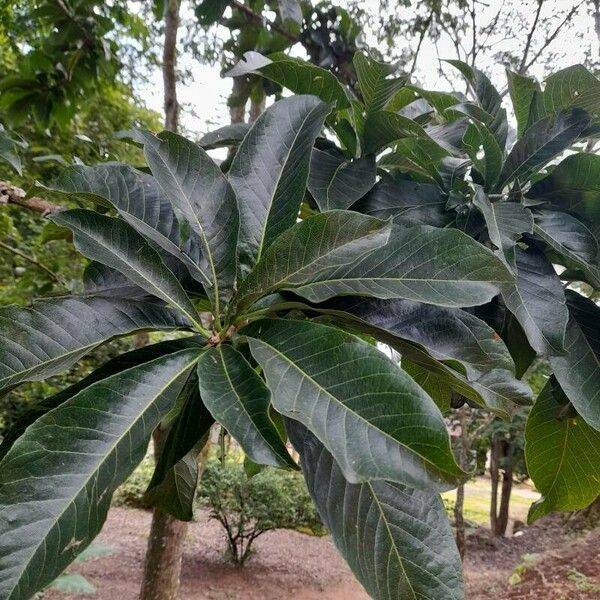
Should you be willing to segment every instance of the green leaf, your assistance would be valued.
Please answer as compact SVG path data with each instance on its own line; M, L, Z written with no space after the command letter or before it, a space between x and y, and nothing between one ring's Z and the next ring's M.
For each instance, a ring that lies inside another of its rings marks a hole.
M113 491L125 480L145 454L152 431L170 408L198 357L198 351L191 348L117 374L90 386L34 423L14 445L0 464L0 596L8 600L18 600L28 598L53 580L94 538L101 528L110 504Z
M498 178L502 168L503 160L503 151L498 144L492 133L485 124L481 123L477 120L473 120L472 126L468 128L463 139L463 143L472 162L483 178L485 190L492 190ZM483 151L483 158L480 158L480 147Z
M170 340L150 345L121 354L105 363L80 381L57 393L36 403L19 418L8 431L3 433L3 437L0 446L0 460L5 455L15 442L25 431L29 425L48 412L64 403L80 391L101 380L132 367L140 365L154 359L186 348L201 347L203 341L201 337L194 336L177 340Z
M392 77L397 71L397 65L392 65L379 62L373 59L362 52L359 51L354 54L353 63L356 73L364 105L367 113L383 110L394 96L406 83L409 78L405 75L401 75L397 77Z
M511 150L507 158L500 174L496 189L500 190L505 186L517 179L526 180L531 174L572 145L590 124L589 114L579 109L573 109L556 114L556 117L547 117L533 124L515 144Z
M536 182L526 194L528 198L548 203L553 207L559 210L572 212L582 219L597 236L600 232L600 156L588 153L576 153L564 159L559 165L554 168L548 176Z
M205 150L209 150L226 146L238 145L249 131L251 124L250 123L233 123L209 132L203 135L197 143Z
M217 315L221 300L229 298L234 288L237 274L237 245L239 225L239 214L234 191L219 168L205 151L196 144L172 132L163 132L158 137L146 132L140 132L144 140L145 155L154 176L176 210L189 225L190 229L198 235L203 259L200 266L212 288L212 299Z
M528 471L537 488L543 496L529 508L528 520L529 524L552 511L572 511L584 508L596 499L600 494L600 478L598 478L598 464L600 464L600 431L593 429L576 413L569 409L568 401L556 383L552 378L543 389L531 411L527 421L525 433L525 452Z
M202 0L195 6L195 15L201 25L207 27L217 23L224 13L229 4L228 0Z
M559 355L564 351L566 326L568 318L568 312L562 284L553 267L541 251L531 245L527 251L516 248L516 270L517 278L514 285L504 290L503 297L505 304L516 318L523 329L532 348L540 355Z
M293 225L296 221L305 190L309 169L310 156L315 139L320 132L329 109L327 105L312 96L294 96L279 101L267 109L256 121L238 150L229 171L229 179L238 199L240 214L240 251L248 266L252 267L277 236Z
M85 577L79 574L71 573L66 573L58 576L48 587L52 589L58 590L64 593L73 594L94 594L97 592L97 588L90 583Z
M16 170L20 176L22 172L22 163L17 151L18 144L11 138L7 131L4 130L0 124L0 158L8 163Z
M426 136L421 138L406 138L398 141L393 152L383 155L378 162L378 166L391 170L397 170L410 173L416 173L442 186L444 182L439 172L441 161L448 156L448 151Z
M567 327L565 346L565 354L561 356L550 356L550 363L557 379L565 393L577 411L590 426L600 431L600 308L592 301L569 289L566 293L570 317Z
M502 108L502 98L489 79L483 72L459 60L448 60L447 62L452 65L460 71L469 83L477 100L479 105L490 117L490 121L486 123L496 139L498 145L501 149L505 148L508 129L506 110Z
M335 75L329 71L301 59L289 56L283 53L275 53L266 57L255 51L245 52L243 58L225 75L233 77L244 76L250 74L258 74L290 90L295 94L309 94L317 97L327 104L335 103L336 110L342 110L350 107L350 102L343 87Z
M298 223L280 235L264 254L251 273L241 284L237 299L234 299L234 307L237 303L238 312L244 310L261 297L279 289L292 289L312 281L325 278L340 266L359 259L367 253L385 243L390 233L390 223L348 211L329 211L321 214L314 215Z
M63 171L50 190L35 188L38 194L55 198L62 196L71 199L112 204L123 218L140 233L157 244L162 249L183 261L192 275L200 282L208 282L206 277L199 267L201 258L200 243L197 236L193 231L185 241L180 230L180 224L170 203L153 177L125 165L115 164L91 166L76 165Z
M335 457L348 481L359 482L374 479L388 479L422 489L437 490L450 489L465 475L457 465L450 449L448 433L439 409L418 385L378 349L359 338L332 327L304 321L272 319L261 319L243 328L240 333L248 337L252 353L262 368L273 397L273 406L281 414L301 422L315 434Z
M300 454L303 473L313 500L326 527L330 531L337 548L372 598L379 600L426 598L430 600L463 600L464 596L461 563L444 507L439 496L387 481L373 481L357 484L348 481L331 454L312 434L299 424L289 421L289 432L294 445Z
M133 282L182 313L195 325L201 328L197 311L175 276L164 264L159 254L149 244L144 237L124 221L118 218L102 215L90 210L74 209L54 214L50 217L55 224L72 229L75 246L84 256L116 269Z
M599 240L585 224L574 216L568 213L544 209L534 211L535 224L534 233L544 241L560 255L579 268L588 278L593 287L600 289L600 245Z
M66 297L36 301L30 309L13 306L0 309L0 321L2 333L0 340L0 389L11 387L26 381L42 380L68 368L93 349L115 337L150 329L171 330L189 327L189 322L181 316L158 303L94 297Z
M507 265L514 271L516 267L516 244L523 234L533 232L533 217L530 211L520 203L510 202L490 202L489 198L478 185L473 198L473 203L482 213L486 223L490 240L496 247Z
M472 306L488 302L502 286L513 281L513 277L503 263L488 249L460 231L422 226L410 226L393 225L389 240L385 245L369 252L360 258L314 276L312 282L301 285L285 285L285 289L293 289L295 293L313 302L320 302L337 295L365 295L380 298L402 298L451 307Z
M222 344L207 351L202 357L198 365L198 372L201 394L206 406L213 416L238 442L248 457L255 463L286 468L296 468L296 465L289 455L269 414L271 393L261 378L241 354L231 346Z
M517 136L522 137L529 123L532 102L536 93L541 91L539 83L534 79L512 71L507 68L506 73L508 84L508 89L511 99L517 122Z
M283 23L289 22L293 25L301 25L303 18L301 5L299 0L279 0L277 1L280 16Z
M346 209L362 197L375 185L376 171L375 158L371 156L350 160L346 159L342 152L325 151L314 148L311 155L308 189L314 198L321 211L337 209Z
M452 398L452 389L443 377L438 376L420 365L412 362L410 360L403 357L401 363L402 369L411 376L420 387L429 395L444 414L450 410Z
M437 185L406 180L399 180L395 181L379 181L365 197L352 206L352 210L381 219L392 219L396 223L406 225L413 225L424 224L439 227L443 227L449 223L451 217L445 209L447 201L447 196Z
M440 116L448 118L454 116L451 112L446 110L457 103L461 100L457 96L452 93L426 90L413 85L407 85L406 87L416 93L425 100L438 112Z
M90 261L84 271L82 278L85 295L102 296L116 298L136 299L151 298L151 295L143 289L135 284L119 271L101 263L94 261Z
M374 153L386 146L402 138L422 137L428 139L430 139L423 127L413 120L393 112L380 110L380 111L369 113L366 119L364 127L364 149L365 153Z

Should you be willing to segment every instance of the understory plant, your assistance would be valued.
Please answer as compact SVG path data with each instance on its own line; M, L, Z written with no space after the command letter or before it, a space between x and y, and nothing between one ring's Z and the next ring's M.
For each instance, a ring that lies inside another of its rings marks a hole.
M222 129L194 142L172 133L133 132L133 140L144 147L148 170L117 164L71 167L51 188L35 192L74 207L50 216L55 225L71 230L75 247L90 260L81 293L39 300L30 308L8 307L1 310L0 387L9 390L26 381L41 380L66 369L92 349L115 338L143 331L186 332L111 360L83 380L49 398L15 425L0 449L0 597L7 600L27 599L57 576L97 535L105 519L113 492L143 458L152 432L158 425L170 429L145 499L182 519L190 519L197 476L197 456L215 419L235 438L251 462L297 470L286 445L288 437L299 454L302 472L319 512L339 550L373 599L464 598L460 561L440 494L469 477L454 459L443 414L465 403L508 419L517 405L531 403L531 392L520 378L536 355L548 357L553 373L531 411L526 433L528 470L544 497L530 512L530 521L552 510L573 510L589 504L600 492L599 308L589 297L599 285L600 157L579 150L599 133L600 82L579 65L553 75L543 83L508 72L517 130L511 129L498 92L480 70L454 61L469 83L471 97L417 88L393 68L358 52L354 59L356 85L346 90L331 73L283 54L264 57L253 52L232 71L233 77L260 74L296 94L275 102L251 125ZM233 160L219 167L205 151L218 145L237 146ZM402 362L381 351L376 342L395 349Z

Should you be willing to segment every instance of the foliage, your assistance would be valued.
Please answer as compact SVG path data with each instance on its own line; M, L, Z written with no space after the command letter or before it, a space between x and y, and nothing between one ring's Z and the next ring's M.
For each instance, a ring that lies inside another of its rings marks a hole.
M270 530L284 528L319 534L323 534L323 527L307 489L303 479L296 473L267 467L252 477L247 475L243 466L240 462L227 461L222 463L213 459L206 467L198 493L201 505L210 510L210 516L222 525L226 532L230 559L241 567L251 555L253 542L261 535Z
M464 597L460 561L440 495L468 477L455 461L442 412L465 403L507 418L530 401L530 388L519 379L538 354L547 358L554 375L534 405L526 436L528 469L544 496L529 518L554 510L585 506L599 493L596 464L582 461L575 449L586 443L588 457L598 452L598 306L567 285L574 281L598 288L598 222L597 155L572 152L597 132L599 82L580 66L554 75L544 83L510 88L522 122L519 138L509 149L509 126L500 93L483 73L468 64L453 62L472 88L473 98L417 88L392 66L359 52L353 57L357 83L352 93L321 70L319 78L304 75L316 67L273 55L266 61L253 54L252 75L274 78L297 94L274 103L249 127L231 162L218 167L200 146L173 133L137 132L150 173L120 164L70 167L43 195L72 208L52 215L52 223L71 232L75 247L92 261L84 277L84 294L40 300L31 308L8 307L2 310L0 385L8 388L63 372L93 348L136 331L185 331L189 336L130 351L45 402L32 425L10 437L0 467L0 520L0 592L10 600L26 598L53 579L99 532L113 493L143 458L152 430L160 424L171 427L150 487L166 491L148 495L179 516L193 500L195 456L213 420L219 421L254 462L294 468L285 443L288 436L299 454L303 474L324 524L360 581L374 598L388 598L387 589L444 599ZM355 333L368 335L402 354L401 366ZM373 186L356 198L357 180ZM553 466L562 453L569 457L564 469ZM34 521L21 499L37 505Z
M115 506L119 506L145 509L150 508L150 504L144 499L144 494L150 483L154 469L155 463L153 458L148 454L139 464L131 474L115 491L112 501Z

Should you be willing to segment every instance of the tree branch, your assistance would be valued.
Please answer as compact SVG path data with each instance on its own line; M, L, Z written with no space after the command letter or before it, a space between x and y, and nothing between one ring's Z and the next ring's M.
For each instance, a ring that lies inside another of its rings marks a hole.
M27 261L46 273L48 275L58 284L64 286L65 284L61 277L56 274L48 267L40 262L34 257L30 256L2 241L0 241L0 248L5 250Z
M434 15L434 11L432 10L429 15L429 16L425 22L419 38L418 44L415 53L414 57L410 71L411 76L414 72L422 44L422 43L431 23Z
M38 213L45 215L58 212L63 209L62 207L47 201L39 197L25 198L26 193L23 189L0 180L0 204L14 204Z
M251 8L236 0L231 0L229 4L243 13L256 22L264 26L268 26L269 28L285 37L289 40L293 42L299 41L299 37L295 35L277 23L269 21L253 11Z
M526 39L526 43L523 54L520 64L518 68L518 73L522 74L527 70L526 65L529 52L531 45L532 39L538 23L540 15L544 0L538 0L538 5L537 9L532 26L528 34Z

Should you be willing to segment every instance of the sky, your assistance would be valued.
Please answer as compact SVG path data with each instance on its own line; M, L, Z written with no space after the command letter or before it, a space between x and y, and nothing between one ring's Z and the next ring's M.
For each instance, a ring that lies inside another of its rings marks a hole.
M185 129L192 133L199 134L229 123L229 117L226 101L231 89L231 78L222 78L220 65L204 65L184 54L180 60L180 65L191 73L190 77L178 84L179 100L183 107L182 122ZM557 37L549 49L565 54L553 65L554 70L583 61L587 49L598 55L599 51L591 17L583 9L578 15L571 30ZM426 41L422 46L415 75L424 88L449 90L449 83L437 74L437 54L434 44ZM148 83L140 90L143 99L149 107L162 113L162 77L159 69L151 73ZM538 0L504 0L503 4L506 9L517 8L523 21L521 25L527 31L535 15ZM479 0L478 17L481 23L490 22L502 0ZM575 4L574 0L546 0L542 10L542 17L571 7ZM438 45L441 57L456 58L454 49L449 39L441 39ZM515 39L489 39L490 44L496 50L514 47ZM483 64L484 68L491 69L495 81L504 82L504 70L502 65ZM377 14L380 0L365 0L361 5L368 13ZM541 79L544 75L543 67L533 67L531 74ZM373 36L366 30L364 34L367 43L374 43ZM337 3L344 7L346 0L342 0ZM452 67L447 67L448 73L452 71ZM405 11L415 10L406 7ZM578 32L582 37L576 38Z

